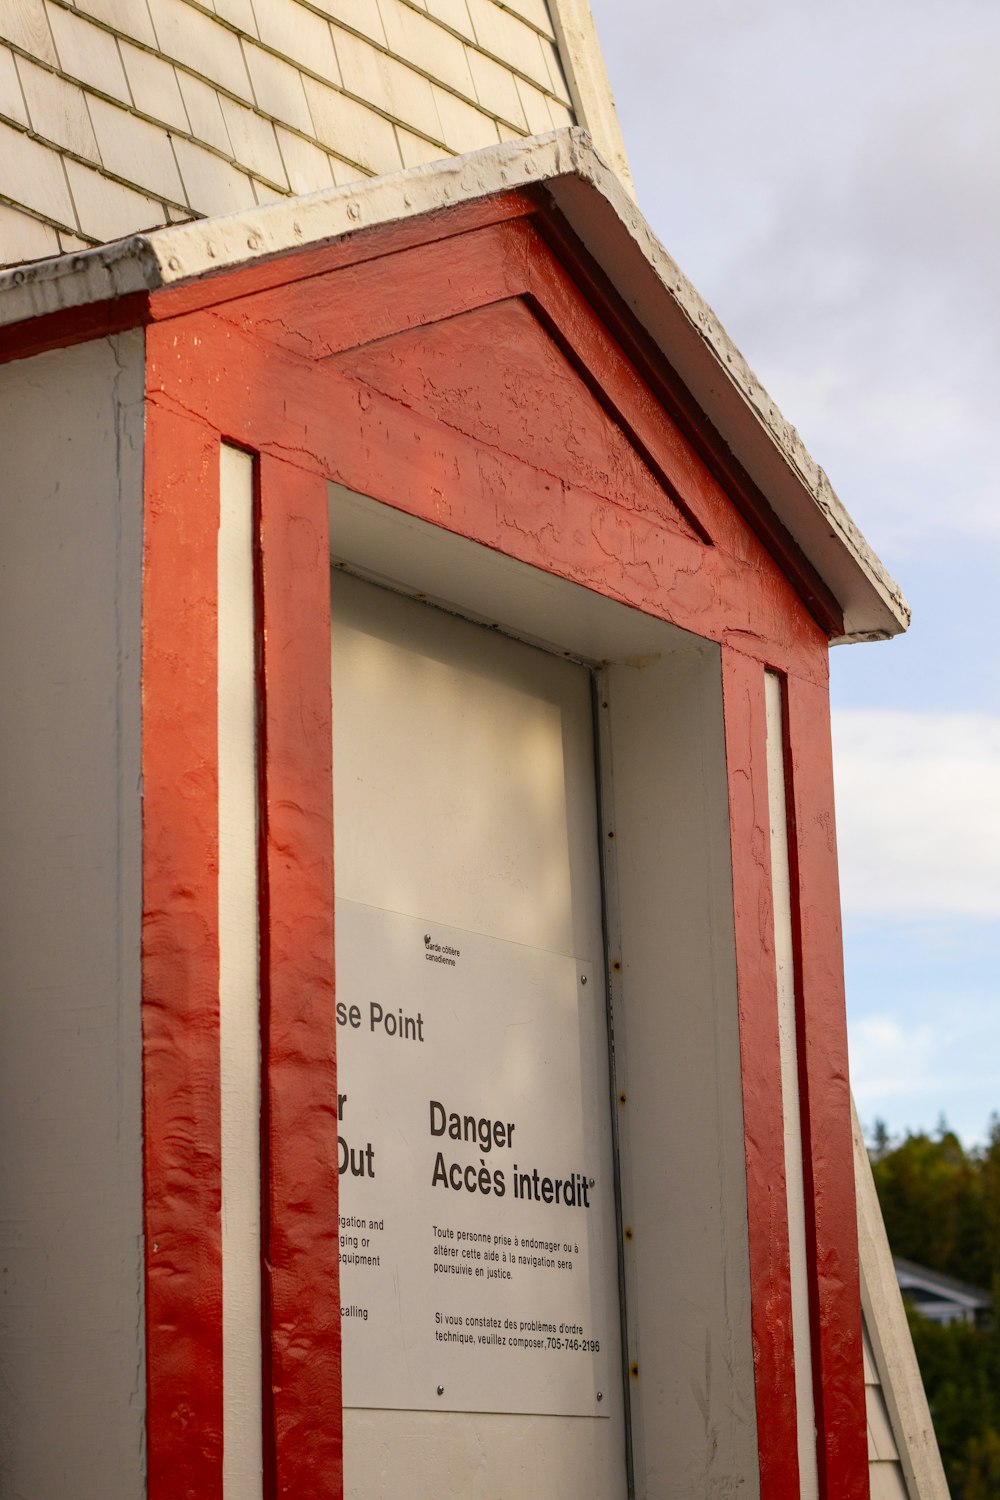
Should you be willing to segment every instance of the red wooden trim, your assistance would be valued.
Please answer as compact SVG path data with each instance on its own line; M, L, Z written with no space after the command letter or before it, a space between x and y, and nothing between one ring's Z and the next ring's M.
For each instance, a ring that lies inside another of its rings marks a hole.
M829 697L826 685L789 677L786 694L786 755L789 819L789 841L800 1058L800 1083L807 1226L814 1277L811 1285L815 1392L821 1496L826 1500L867 1500L869 1488L853 1150L836 839Z
M676 376L572 237L544 224L530 195L515 195L509 203L492 200L427 216L428 233L418 235L414 225L377 227L337 246L299 252L187 287L155 294L153 316L253 296L253 321L265 326L271 316L269 335L321 356L479 305L505 293L530 292L584 379L630 435L666 489L705 541L710 529L694 498L708 482L720 487L795 584L828 637L844 629L841 608L748 477L731 458ZM323 299L316 299L313 277L348 265L356 268L357 278L334 277ZM259 294L274 289L275 310ZM663 424L662 403L670 412L674 422ZM331 291L336 305L326 307Z
M705 544L713 542L706 519L712 507L704 494L706 486L718 487L675 423L665 420L662 406L639 374L621 344L599 320L580 288L570 279L542 238L535 234L530 267L531 295L551 332L595 397L626 433L651 470Z
M304 1500L334 1500L342 1494L341 1371L337 1125L334 1001L332 768L328 527L326 484L315 475L266 456L260 463L259 630L262 709L260 747L262 863L261 960L263 1040L263 1202L265 1326L271 1331L264 1407L275 1495Z
M0 364L100 337L105 337L145 324L149 319L149 295L145 290L118 297L62 309L0 328Z
M0 364L162 320L316 277L338 269L388 257L408 249L431 244L487 226L495 225L537 214L537 203L529 196L514 190L466 204L455 205L411 219L354 231L318 246L290 248L235 269L226 269L175 285L153 290L143 290L63 309L0 327Z
M142 699L143 721L143 1042L148 1500L222 1500L222 1373L221 1167L218 981L217 543L219 512L219 440L203 425L148 403L146 432Z
M404 254L344 266L324 281L319 297L315 277L248 297L239 297L219 306L218 315L271 342L280 343L297 352L319 360L522 293L526 285L530 242L524 221L514 221L414 247Z
M671 364L557 211L550 206L547 214L536 217L533 228L553 249L556 259L571 275L582 294L634 364L654 394L725 491L731 503L749 524L785 573L794 580L801 597L829 639L843 634L843 611L838 600L768 504L764 495L733 455Z
M747 1193L751 1302L761 1500L788 1500L799 1493L798 1445L780 1053L774 939L764 677L761 663L723 647L723 692L730 819Z
M256 295L345 268L458 236L467 232L537 213L537 205L528 195L514 190L395 222L352 230L320 245L299 248L294 246L236 269L227 269L157 291L151 299L151 317L162 319L221 305L232 299Z
M745 653L805 676L824 673L825 638L806 613L793 588L755 539L742 531L743 551L735 556L720 544L710 548L643 514L576 487L417 411L337 369L337 361L309 359L258 339L207 312L174 325L158 371L164 397L191 411L206 408L203 367L230 372L225 382L214 377L209 409L220 430L239 443L281 456L293 454L298 463L385 503L712 639L730 639ZM715 506L726 504L720 491Z

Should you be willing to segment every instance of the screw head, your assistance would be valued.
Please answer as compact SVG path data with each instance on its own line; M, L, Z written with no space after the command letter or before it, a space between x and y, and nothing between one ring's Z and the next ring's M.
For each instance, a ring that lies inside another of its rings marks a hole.
M444 1394L444 1386L439 1384L437 1387L437 1395L440 1396Z
M599 1390L596 1394L596 1398L599 1403L603 1400L603 1392Z

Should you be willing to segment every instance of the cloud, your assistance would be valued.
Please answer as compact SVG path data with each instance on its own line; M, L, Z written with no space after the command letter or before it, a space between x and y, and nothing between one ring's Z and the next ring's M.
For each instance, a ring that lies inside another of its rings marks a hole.
M861 709L837 711L834 716L835 769L842 894L845 913L865 920L890 915L901 919L952 914L985 919L1000 915L1000 715Z
M942 1114L968 1145L984 1139L990 1118L1000 1105L994 1060L1000 1047L1000 1017L997 1005L967 1000L961 993L947 987L931 1001L912 1010L905 1002L894 1012L884 1007L849 1021L851 1083L858 1110L868 1130L876 1117L887 1120L895 1134L907 1129L933 1131Z
M944 7L927 0L885 0L876 8L849 0L836 10L797 6L790 0L711 0L675 13L650 0L597 0L595 8L644 209L669 248L718 312L769 390L824 466L851 511L878 546L929 542L940 529L943 506L951 528L994 544L1000 539L1000 507L992 437L1000 396L1000 178L993 167L1000 155L1000 12L966 0Z
M926 1024L914 1027L891 1015L878 1014L863 1017L852 1025L850 1034L852 1087L859 1112L884 1109L888 1101L910 1098L932 1092L939 1086L934 1076L934 1063L941 1056L934 1028Z

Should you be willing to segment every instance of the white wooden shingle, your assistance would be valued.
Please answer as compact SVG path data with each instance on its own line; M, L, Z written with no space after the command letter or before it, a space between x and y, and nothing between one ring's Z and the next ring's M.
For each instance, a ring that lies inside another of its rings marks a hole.
M403 127L397 125L396 134L405 167L412 167L441 159L445 153L440 145L408 131Z
M525 80L517 77L515 84L530 134L544 134L553 128L548 99L543 92Z
M83 91L76 85L68 82L51 71L18 57L17 67L33 132L60 147L95 162L100 160L97 143Z
M400 61L340 28L334 27L334 38L345 88L355 96L367 101L377 101L381 110L399 122L427 135L439 135L439 121L429 80Z
M189 131L189 121L173 64L125 41L120 41L119 48L135 107L140 111L173 128L185 131Z
M58 255L61 249L57 231L48 224L7 204L0 202L0 256L7 264L16 264L21 261Z
M249 102L252 98L249 79L238 37L229 29L184 0L148 0L160 52L165 56L185 65L230 93Z
M3 163L3 195L16 205L27 209L57 225L70 226L76 222L60 154L56 149L40 144L13 127L0 123L0 159Z
M312 121L305 95L300 71L288 62L261 48L246 41L244 51L258 108L266 113L307 134L312 133Z
M478 102L483 109L508 122L521 127L527 132L527 120L514 76L509 70L476 49L469 48L468 59L474 82Z
M115 36L86 19L61 8L50 1L48 5L49 22L63 73L126 104L132 103Z
M149 192L167 197L174 201L183 201L183 191L169 135L166 130L153 125L122 109L95 97L90 98L90 112L104 168Z
M549 74L542 51L541 40L537 31L491 0L467 0L477 43L481 48L523 74L542 87L549 88Z
M252 0L211 0L215 10L220 18L230 23L242 33L253 37L258 35L256 20Z
M554 44L544 38L540 38L539 43L546 65L551 92L565 105L571 105L571 97L563 68L561 64L558 51Z
M53 64L58 62L46 16L43 0L5 0L0 6L0 39L10 42L35 57Z
M0 46L0 117L28 127L30 122L13 54L9 48Z
M299 194L316 192L337 184L330 156L311 141L278 126L275 131L286 174L292 193Z
M157 40L150 16L146 0L76 0L76 8L79 12L103 22L116 31L144 44L156 48Z
M898 1449L894 1440L881 1388L878 1384L866 1387L866 1406L868 1431L875 1459L888 1462L898 1461Z
M439 137L456 154L464 149L474 150L485 146L497 144L499 139L495 117L468 104L438 86L433 84L433 95L440 124Z
M869 1465L870 1500L909 1500L904 1478L898 1463L874 1462Z
M176 76L188 117L190 134L198 141L231 155L232 148L222 111L218 92L208 84L179 69Z
M283 56L334 83L341 82L329 22L295 0L255 0L255 10L261 41Z
M431 19L399 0L378 0L389 49L395 56L455 90L467 98L476 98L464 43Z
M391 122L340 92L305 76L303 81L317 140L340 156L347 158L372 173L389 173L402 165L399 149Z
M258 178L251 177L250 181L257 205L260 206L278 202L287 197L287 190L280 191Z
M86 235L97 241L112 240L132 233L145 222L146 228L155 228L167 222L167 216L162 203L103 176L98 171L67 159L66 170L80 226Z
M178 137L174 142L178 165L183 183L184 200L198 213L203 215L235 212L257 204L249 175L212 153L193 143Z
M361 173L356 165L342 160L335 156L331 155L330 160L331 167L337 187L354 184L368 179L368 174Z
M381 46L387 45L385 32L376 0L314 0L315 6L332 20L340 23Z
M505 7L515 13L550 38L554 37L552 18L547 0L503 0Z
M255 112L222 95L220 102L233 150L233 154L239 164L278 187L287 190L287 182L272 123Z
M425 7L428 14L465 39L474 40L475 34L466 0L425 0Z

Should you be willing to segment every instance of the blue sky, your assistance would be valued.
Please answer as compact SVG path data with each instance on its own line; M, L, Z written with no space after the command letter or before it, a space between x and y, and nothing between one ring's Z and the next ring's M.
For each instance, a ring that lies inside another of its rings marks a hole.
M852 1076L862 1120L886 1119L891 1131L934 1129L942 1113L968 1144L982 1138L992 1111L1000 1108L1000 655L996 650L1000 536L1000 9L988 0L844 0L835 8L812 0L591 0L642 208L667 248L707 299L808 446L914 607L912 631L893 642L835 648L832 668L838 808Z

